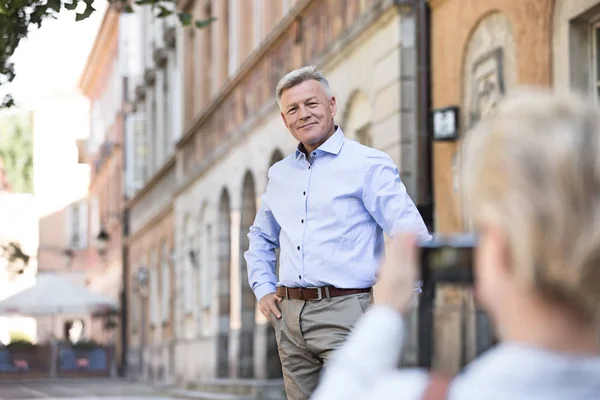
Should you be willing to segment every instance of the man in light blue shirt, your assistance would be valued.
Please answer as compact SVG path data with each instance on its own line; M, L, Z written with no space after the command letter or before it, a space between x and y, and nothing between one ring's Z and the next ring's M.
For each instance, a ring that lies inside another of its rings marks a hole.
M261 312L270 319L275 329L288 399L308 399L317 384L321 367L332 351L340 346L356 321L372 301L372 290L384 248L384 232L391 236L401 231L416 232L423 241L431 238L423 220L401 181L397 167L387 154L345 138L341 128L335 125L336 101L324 76L315 67L305 67L287 74L277 85L276 93L283 121L294 137L300 142L296 151L270 168L268 184L255 220L249 232L249 249L245 254L250 284L257 298ZM281 248L279 279L276 275L276 248Z

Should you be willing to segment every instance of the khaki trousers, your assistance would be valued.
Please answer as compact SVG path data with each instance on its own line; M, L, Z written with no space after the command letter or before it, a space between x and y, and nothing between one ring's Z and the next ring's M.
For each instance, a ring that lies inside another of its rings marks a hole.
M271 316L275 331L283 372L284 383L288 400L307 400L315 389L323 366L331 355L332 351L341 346L355 324L372 302L372 293L360 293L335 297L328 299L312 301L285 299L279 304L281 311L281 320Z

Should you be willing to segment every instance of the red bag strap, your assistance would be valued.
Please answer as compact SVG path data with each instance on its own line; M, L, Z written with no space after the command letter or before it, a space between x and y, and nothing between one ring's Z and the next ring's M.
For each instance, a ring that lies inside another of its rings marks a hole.
M446 400L452 380L450 377L435 373L431 373L429 381L424 393L422 400Z

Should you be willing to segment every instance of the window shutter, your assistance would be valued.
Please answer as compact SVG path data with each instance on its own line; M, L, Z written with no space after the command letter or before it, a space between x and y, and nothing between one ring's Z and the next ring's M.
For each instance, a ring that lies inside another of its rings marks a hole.
M79 226L78 233L79 237L78 248L84 249L88 247L88 200L84 198L79 204Z
M72 244L72 237L75 232L73 232L73 222L72 224L73 218L73 210L71 204L64 209L65 236L65 240L66 246L67 248L71 248Z

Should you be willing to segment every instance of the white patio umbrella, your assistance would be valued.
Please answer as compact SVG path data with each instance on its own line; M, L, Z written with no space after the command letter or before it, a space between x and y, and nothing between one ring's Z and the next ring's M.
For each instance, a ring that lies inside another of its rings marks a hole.
M65 314L74 315L84 315L109 310L114 310L118 308L117 302L107 297L90 291L83 286L74 283L68 279L54 274L44 273L37 276L37 281L34 285L0 301L0 315L5 314L35 316L49 316Z
M52 324L54 328L54 317L58 315L87 315L94 313L111 310L115 310L119 307L114 300L93 292L82 286L74 283L68 279L54 274L38 274L34 285L0 301L0 315L52 316ZM55 337L51 336L51 362L50 377L56 377L56 362L57 354Z

